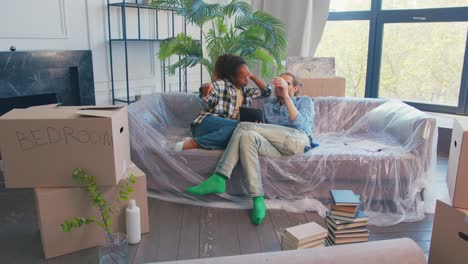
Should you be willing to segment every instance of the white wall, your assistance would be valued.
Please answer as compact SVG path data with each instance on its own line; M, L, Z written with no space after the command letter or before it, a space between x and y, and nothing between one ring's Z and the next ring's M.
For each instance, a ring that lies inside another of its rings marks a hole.
M18 51L35 50L92 50L96 99L97 104L111 104L111 95L109 53L106 0L28 0L14 1L0 0L2 6L0 13L0 51L8 51L11 45L15 45ZM160 61L156 58L159 44L155 42L133 42L128 44L129 74L131 94L146 94L161 91L162 87L162 78ZM114 42L113 46L114 70L116 97L122 97L126 95L125 80L123 43ZM155 14L142 9L141 18L141 24L142 38L154 38L155 26ZM127 9L127 38L137 38L137 18L136 9ZM118 38L122 32L119 8L112 8L111 20L112 24L112 38ZM170 27L170 17L159 12L159 37L171 36ZM199 75L199 66L188 71L188 86L190 90L198 90L200 82ZM168 90L177 91L179 86L177 75L168 80ZM176 19L176 33L182 29L182 19ZM198 36L199 30L193 27L188 27L188 32ZM205 71L203 79L208 80L208 76Z

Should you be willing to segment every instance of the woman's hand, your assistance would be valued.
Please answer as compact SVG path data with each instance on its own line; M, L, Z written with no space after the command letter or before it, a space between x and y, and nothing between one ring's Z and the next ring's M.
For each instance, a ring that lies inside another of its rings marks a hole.
M251 70L249 70L246 77L251 80L253 81L253 80L257 77L253 75L250 71Z
M211 84L213 83L208 83L204 85L201 90L202 90L201 92L204 99L207 100L208 98L212 93L214 89L213 85Z

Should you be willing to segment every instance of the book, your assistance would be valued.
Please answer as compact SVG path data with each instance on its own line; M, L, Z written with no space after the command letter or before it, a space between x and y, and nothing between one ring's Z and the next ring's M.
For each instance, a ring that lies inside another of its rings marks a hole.
M330 214L329 217L335 220L337 220L348 223L352 223L355 222L355 218L353 217L347 217L335 215Z
M330 208L330 210L333 210L345 212L356 213L358 208L357 206L353 205L341 205L343 206L335 205L331 205Z
M330 238L331 237L327 237L325 240L327 246L333 246L334 244Z
M349 223L363 222L367 222L368 221L368 217L363 211L359 210L358 211L354 217L347 217L328 214L328 216L334 220L336 224Z
M334 210L331 210L330 213L330 215L339 216L350 218L354 218L355 216L355 212L346 212Z
M365 237L369 237L369 232L367 231L359 233L340 234L337 234L333 233L333 236L336 238L350 238Z
M292 246L297 247L307 244L312 243L323 240L327 235L327 233L324 233L319 236L313 239L309 239L301 241L298 243L289 235L287 235L283 234L282 239L282 243L287 243L287 244Z
M367 228L363 227L357 227L353 228L345 229L338 230L333 228L333 226L332 226L327 222L326 224L329 231L335 234L339 234L354 233L367 232L368 230Z
M367 221L359 222L352 222L352 223L340 221L339 223L336 222L328 216L326 218L326 222L331 225L334 229L339 230L347 229L351 228L362 227L367 226L368 222Z
M368 241L368 237L359 237L341 238L335 238L332 233L331 235L330 233L329 237L331 241L335 244L344 244L360 242L366 242Z
M320 248L325 246L325 241L323 240L324 241L320 241L322 242L313 246L304 247L294 248L283 248L283 250L292 250L303 249L316 248Z
M349 205L354 205L356 206L360 204L359 196L358 196L351 190L330 190L330 193L333 200L334 205L340 205L338 206Z
M298 246L291 244L291 242L283 237L282 244L282 249L287 250L296 249L300 249L311 248L319 246L324 245L325 239L325 237L318 240L309 242Z
M326 237L327 234L327 230L314 222L308 223L292 227L286 229L283 235L293 243L293 245L297 246Z
M295 250L302 249L317 248L324 247L325 245L325 241L322 241L322 243L318 244L317 245L303 248L291 248L283 247L282 250Z

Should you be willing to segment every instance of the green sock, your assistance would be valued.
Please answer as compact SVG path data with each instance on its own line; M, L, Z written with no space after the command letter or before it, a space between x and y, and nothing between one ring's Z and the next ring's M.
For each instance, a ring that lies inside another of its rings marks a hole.
M209 194L224 193L226 190L226 177L223 175L219 173L214 173L207 179L198 185L191 187L186 189L186 192L196 195L204 195Z
M261 224L263 220L265 217L267 208L265 202L264 203L264 198L263 196L253 197L253 203L252 220L253 224L257 225Z

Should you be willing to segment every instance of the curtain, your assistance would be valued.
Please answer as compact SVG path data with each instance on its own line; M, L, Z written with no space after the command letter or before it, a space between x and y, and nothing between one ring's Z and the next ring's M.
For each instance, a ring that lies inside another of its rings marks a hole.
M252 0L253 9L266 11L285 22L288 42L287 53L287 57L311 57L313 56L321 38L325 24L327 20L329 10L330 0L292 0L288 1L284 0Z

